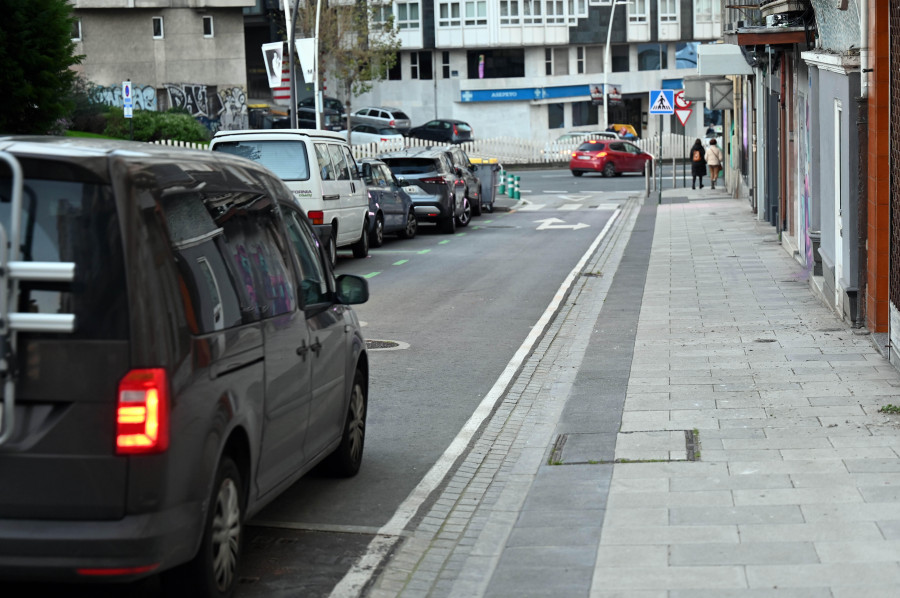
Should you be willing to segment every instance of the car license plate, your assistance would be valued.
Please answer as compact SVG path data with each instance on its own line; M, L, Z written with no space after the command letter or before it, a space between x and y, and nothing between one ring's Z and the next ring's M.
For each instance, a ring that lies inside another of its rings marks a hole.
M592 156L581 155L577 158L584 160L591 160L592 158Z
M418 186L414 185L409 185L411 186L406 186L402 189L407 193L416 194L421 193L421 189Z

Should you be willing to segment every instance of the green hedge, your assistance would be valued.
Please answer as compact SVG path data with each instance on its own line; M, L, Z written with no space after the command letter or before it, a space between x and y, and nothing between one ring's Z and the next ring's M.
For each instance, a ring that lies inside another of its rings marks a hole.
M170 140L199 143L209 142L210 137L209 130L188 114L182 111L161 112L142 110L134 110L132 119L125 119L122 108L114 107L106 112L107 122L104 134L113 137L125 139L131 138L131 128L133 124L133 140L138 141L149 141Z

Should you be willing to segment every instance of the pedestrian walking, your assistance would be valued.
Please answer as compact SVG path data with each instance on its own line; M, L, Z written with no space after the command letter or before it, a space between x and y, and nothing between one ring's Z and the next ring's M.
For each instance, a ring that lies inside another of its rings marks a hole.
M716 139L710 139L710 144L705 153L705 160L709 167L711 182L711 188L715 190L718 176L722 168L722 164L724 157L721 149L717 145Z
M706 152L699 137L691 148L689 155L691 160L692 180L692 189L696 189L697 180L699 177L699 184L701 190L703 187L703 178L706 174L707 164L705 156Z

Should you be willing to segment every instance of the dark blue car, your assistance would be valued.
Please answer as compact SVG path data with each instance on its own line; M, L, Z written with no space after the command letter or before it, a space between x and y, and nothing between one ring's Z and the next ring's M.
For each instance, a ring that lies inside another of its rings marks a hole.
M376 159L361 159L360 164L364 180L367 186L369 202L369 241L371 247L380 247L383 243L385 234L394 234L403 239L412 239L417 233L417 221L410 196L403 190L390 170L384 162Z

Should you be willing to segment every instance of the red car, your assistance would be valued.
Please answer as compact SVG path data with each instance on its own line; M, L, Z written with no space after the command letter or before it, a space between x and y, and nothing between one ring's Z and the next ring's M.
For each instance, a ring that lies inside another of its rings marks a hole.
M574 176L580 176L585 172L600 172L605 176L611 176L618 175L624 172L644 172L646 162L653 159L651 155L643 151L635 145L626 141L599 139L590 139L581 144L571 155L569 167Z

